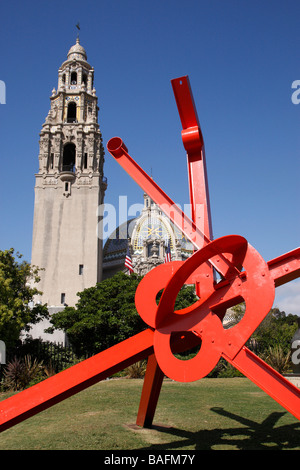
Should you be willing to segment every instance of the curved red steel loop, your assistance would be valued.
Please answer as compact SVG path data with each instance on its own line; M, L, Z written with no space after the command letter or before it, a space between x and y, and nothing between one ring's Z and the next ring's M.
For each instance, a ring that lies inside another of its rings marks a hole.
M184 382L197 380L207 375L217 363L223 353L232 360L244 345L258 325L267 314L272 306L275 293L274 281L270 275L267 264L254 248L250 246L242 236L232 235L217 239L211 242L184 262L176 262L160 266L147 274L138 287L136 297L136 305L140 315L147 324L155 329L154 338L154 351L160 367L167 376L175 380ZM174 311L175 302L179 291L196 269L208 260L220 255L222 253L231 254L235 267L244 267L247 273L246 277L240 270L240 276L228 276L225 296L224 289L220 291L217 286L191 306L179 311ZM193 333L200 337L202 342L200 350L194 358L187 361L183 361L176 358L171 351L171 335L176 332L189 332ZM223 304L234 305L242 300L246 302L246 310L243 318L239 324L229 330L224 330L222 322L217 313ZM164 288L158 307L156 303L156 295Z

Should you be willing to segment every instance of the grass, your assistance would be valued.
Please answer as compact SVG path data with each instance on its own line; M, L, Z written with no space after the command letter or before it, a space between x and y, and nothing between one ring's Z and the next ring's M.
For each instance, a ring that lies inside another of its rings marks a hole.
M136 428L135 423L143 381L139 379L131 379L120 378L101 382L17 425L0 434L0 450L144 450L151 451L172 450L176 451L197 450L300 450L300 422L246 378L218 379L203 379L197 382L184 384L165 379L161 392L154 420L154 426L150 429ZM1 394L0 399L5 399L9 394Z

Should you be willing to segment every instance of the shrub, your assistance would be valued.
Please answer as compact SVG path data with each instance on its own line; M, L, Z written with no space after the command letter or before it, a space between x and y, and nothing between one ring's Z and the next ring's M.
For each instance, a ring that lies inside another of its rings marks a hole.
M37 359L32 360L31 356L27 355L24 359L19 359L15 357L12 361L8 364L4 373L3 386L6 389L16 391L23 390L29 386L33 385L38 382L44 378L43 363L37 361Z
M130 379L139 378L143 378L145 374L147 362L144 360L140 361L136 362L138 363L133 364L127 368L125 370L127 378L132 378Z
M268 351L265 356L265 361L274 369L280 373L288 372L290 368L290 360L291 352L285 353L280 345L277 345L273 347L269 346Z

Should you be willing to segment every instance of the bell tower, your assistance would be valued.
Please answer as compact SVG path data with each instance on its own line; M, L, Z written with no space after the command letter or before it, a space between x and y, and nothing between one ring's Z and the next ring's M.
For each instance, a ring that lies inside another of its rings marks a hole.
M94 85L94 69L87 61L87 55L77 36L76 44L71 47L64 62L58 70L58 83L57 90L53 89L50 99L50 109L40 134L39 170L35 177L35 195L32 252L32 264L42 268L41 279L38 287L43 293L39 301L48 304L48 308L55 307L74 306L78 300L77 293L88 287L93 286L102 279L102 238L97 232L98 217L97 212L98 206L103 203L107 183L103 174L104 152L98 121L98 102Z

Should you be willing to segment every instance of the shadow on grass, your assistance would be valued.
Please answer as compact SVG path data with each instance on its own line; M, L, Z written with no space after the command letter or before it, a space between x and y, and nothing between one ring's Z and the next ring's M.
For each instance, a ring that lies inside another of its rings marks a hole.
M189 447L198 450L228 449L245 450L285 450L300 449L300 422L292 424L275 427L281 417L287 413L283 412L272 412L262 423L258 423L226 411L222 408L211 408L212 411L241 424L243 426L223 429L202 430L198 432L191 432L181 429L153 425L152 429L181 438L180 441L176 440L167 444L168 450L178 450ZM143 449L146 450L162 450L166 448L166 444L156 444Z

